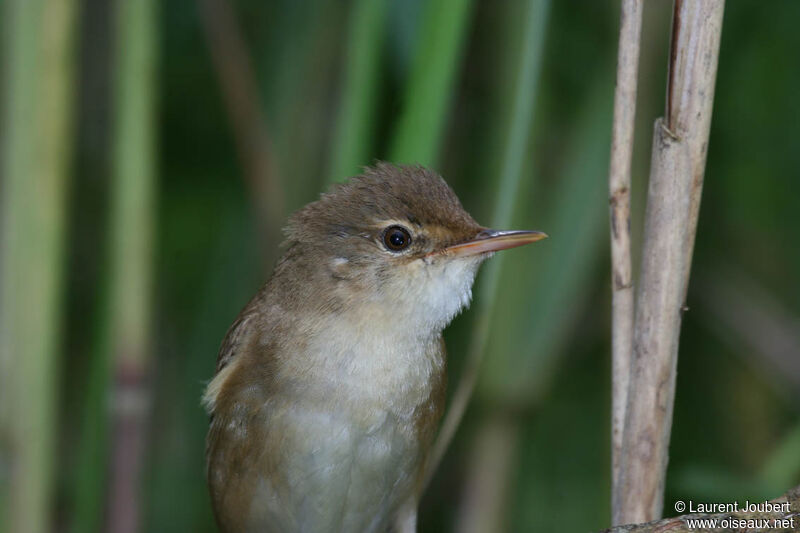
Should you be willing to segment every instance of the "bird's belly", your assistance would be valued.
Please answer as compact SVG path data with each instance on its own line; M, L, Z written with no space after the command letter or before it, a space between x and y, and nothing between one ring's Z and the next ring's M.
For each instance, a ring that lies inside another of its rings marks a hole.
M273 428L282 430L282 455L271 476L261 476L250 507L256 523L281 523L280 531L384 531L400 506L412 495L421 459L418 436L413 421L384 410L364 408L357 413L332 409L331 405L315 408L296 403L273 419Z

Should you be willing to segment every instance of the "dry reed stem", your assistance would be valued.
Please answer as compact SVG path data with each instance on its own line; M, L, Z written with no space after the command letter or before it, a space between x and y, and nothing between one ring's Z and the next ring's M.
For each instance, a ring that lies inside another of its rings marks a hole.
M661 515L674 398L679 334L691 262L706 156L724 6L724 0L675 0L666 117L655 122L651 170L646 212L640 283L637 292L634 328L634 348L624 427L620 471L621 498L615 518L622 523L643 522L656 519Z
M620 30L609 177L610 229L612 273L612 500L613 524L618 524L617 515L621 493L619 482L620 459L627 392L629 384L630 362L632 356L634 307L630 231L630 207L631 165L634 143L634 128L636 108L638 70L642 21L642 0L622 0L620 16Z

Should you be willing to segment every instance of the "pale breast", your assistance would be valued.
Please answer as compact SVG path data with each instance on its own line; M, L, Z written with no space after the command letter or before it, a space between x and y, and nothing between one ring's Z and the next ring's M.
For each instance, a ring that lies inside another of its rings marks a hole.
M402 346L384 344L372 347L383 351L366 356L363 352L351 355L356 361L348 360L347 352L339 352L338 360L319 360L313 371L307 373L303 384L292 388L289 394L273 400L268 428L281 436L280 447L285 450L280 463L270 471L281 471L279 475L261 479L252 504L256 514L273 512L263 503L273 500L276 479L285 484L283 508L290 508L298 531L382 531L393 519L399 508L418 493L421 467L441 411L443 389L444 355L441 343L438 339L415 354L397 352ZM329 350L345 342L329 336L325 347ZM356 343L359 350L369 346L369 342ZM306 354L313 353L314 345L309 343Z
M269 442L280 440L283 451L279 456L261 459L267 464L257 465L256 471L260 472L250 506L251 521L255 524L280 524L280 531L382 531L391 521L395 512L413 493L422 456L414 425L400 420L390 413L383 413L384 422L367 430L345 414L324 410L295 403L270 417L271 423Z
M234 360L215 385L214 420L209 438L209 478L220 522L236 524L230 531L384 531L402 506L419 495L421 468L441 414L444 389L444 352L440 337L416 339L406 334L398 338L371 335L366 338L353 320L341 324L329 319L330 329L269 356L271 366L268 374L253 373L252 357L267 357L250 347L249 359Z

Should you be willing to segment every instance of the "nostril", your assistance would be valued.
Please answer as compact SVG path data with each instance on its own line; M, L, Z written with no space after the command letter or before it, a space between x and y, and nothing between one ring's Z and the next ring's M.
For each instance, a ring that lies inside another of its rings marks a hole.
M475 237L476 240L481 239L486 239L491 238L496 236L501 233L496 230L485 228L479 232Z

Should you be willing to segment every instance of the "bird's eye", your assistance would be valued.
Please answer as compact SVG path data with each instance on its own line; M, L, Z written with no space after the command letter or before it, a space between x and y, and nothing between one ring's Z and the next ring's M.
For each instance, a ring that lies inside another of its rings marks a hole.
M390 226L383 231L383 242L387 249L394 252L401 251L408 247L411 242L411 237L407 229L400 226Z

